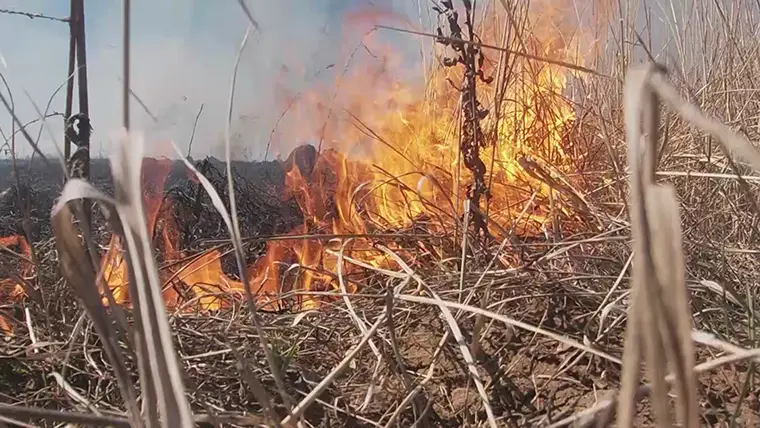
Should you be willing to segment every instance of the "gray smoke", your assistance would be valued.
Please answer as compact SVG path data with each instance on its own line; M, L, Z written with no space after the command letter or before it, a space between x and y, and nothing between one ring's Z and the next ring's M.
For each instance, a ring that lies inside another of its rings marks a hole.
M162 139L172 138L186 151L197 111L204 105L192 147L192 155L197 158L207 155L223 156L223 134L233 65L248 23L236 1L174 0L133 0L132 76L131 87L159 120L157 126L137 103L132 103L133 127L143 130L150 144L160 144ZM319 79L332 79L337 67L324 71L329 65L338 62L346 48L359 42L360 34L344 31L343 14L366 6L392 10L398 14L417 13L416 1L325 0L321 1L284 0L249 0L248 4L261 27L261 32L252 33L239 68L232 133L234 158L262 158L269 134L283 108L283 94L297 94ZM43 110L50 96L65 79L68 53L68 29L67 24L0 13L0 69L12 89L18 115L26 122L38 117L24 90L28 90L32 100ZM93 154L107 156L110 152L109 133L120 126L121 28L121 2L117 0L86 1L87 42L90 109L94 130L92 145ZM68 2L57 0L3 0L0 7L62 17L68 16ZM63 112L65 95L61 90L51 104L50 111ZM62 120L57 116L48 122L61 145ZM3 110L0 114L0 127L7 137L10 133L10 117ZM53 142L43 131L40 147L47 153L55 153ZM18 154L24 156L32 153L25 143L18 143ZM32 125L29 129L35 137L39 128Z

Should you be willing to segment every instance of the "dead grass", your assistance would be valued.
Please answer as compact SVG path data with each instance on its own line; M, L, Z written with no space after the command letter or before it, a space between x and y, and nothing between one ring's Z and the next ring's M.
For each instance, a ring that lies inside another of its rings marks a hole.
M599 75L582 83L591 97L580 106L584 112L573 135L583 147L599 151L581 170L589 190L580 198L558 181L551 183L568 204L583 208L580 221L561 220L568 235L526 239L506 233L503 241L492 242L462 258L463 237L420 236L412 245L400 233L374 238L376 245L399 263L395 272L361 265L371 273L358 294L347 294L343 272L337 275L343 289L322 310L296 314L257 313L252 298L219 313L166 313L160 298L156 264L139 201L139 136L125 133L120 143L121 169L114 170L116 197L109 198L83 182L69 181L51 216L56 240L35 245L39 255L36 284L51 303L25 301L14 336L5 340L0 358L1 423L25 426L21 421L122 426L410 426L605 426L616 420L618 426L752 426L760 423L760 407L755 378L760 352L756 338L758 208L755 193L758 179L749 172L760 168L760 154L749 140L757 140L760 114L755 86L757 42L748 37L750 18L699 5L692 13L698 21L674 36L679 56L667 74L654 64L632 65L632 50L623 40L636 40L626 15L621 31L613 34L622 63L597 63ZM99 200L111 223L129 245L132 311L105 308L96 292L99 278L97 252L87 253L71 221L81 196ZM245 283L244 246L233 203L223 201L216 186L197 174L229 233L229 246ZM724 32L706 40L694 37L710 23ZM418 257L406 259L387 247L392 240L398 249L414 248ZM722 51L695 64L688 43L706 53ZM227 195L236 197L229 162ZM445 253L432 255L419 249L442 247ZM348 263L362 264L339 251L335 254ZM253 27L255 11L245 10Z

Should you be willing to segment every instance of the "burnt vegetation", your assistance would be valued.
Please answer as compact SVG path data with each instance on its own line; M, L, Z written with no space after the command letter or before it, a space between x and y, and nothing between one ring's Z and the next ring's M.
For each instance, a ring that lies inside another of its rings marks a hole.
M567 45L543 47L530 28L526 2L447 0L433 2L439 25L422 37L447 50L437 58L457 110L448 119L456 133L460 169L468 172L469 182L457 182L460 171L437 171L470 202L446 198L416 213L409 200L424 193L389 173L383 177L401 196L411 221L394 224L364 202L379 188L358 180L344 187L335 151L304 145L283 161L226 163L220 159L144 160L142 170L162 176L156 216L133 212L141 195L126 179L138 166L89 157L89 127L79 159L87 162L80 175L121 206L94 203L91 232L86 231L74 197L63 204L64 171L38 158L0 162L0 425L157 426L160 419L170 426L330 426L519 427L640 426L760 426L757 380L758 239L757 189L760 152L752 142L760 141L757 40L752 31L760 21L760 9L743 4L748 13L727 14L717 3L694 7L694 27L678 30L679 54L666 68L650 63L651 48L624 9L607 11L614 23L606 50L581 66L551 57ZM138 243L127 247L130 304L105 306L101 266L89 256L106 254L113 235ZM253 286L232 289L225 284L182 284L177 268L212 253L221 255L219 282L276 282L283 303L275 308L256 298ZM539 80L569 75L575 71L580 98L544 90ZM72 48L85 36L72 1ZM516 171L506 187L493 176L499 162ZM572 120L560 118L551 99L572 105ZM527 89L532 106L517 119L520 92ZM715 53L695 62L684 46ZM499 34L486 44L477 34L484 27ZM145 236L138 224L154 220L154 236ZM242 11L256 29L255 13L241 1ZM232 195L239 226L228 224ZM353 225L352 233L336 233L340 221ZM321 304L302 310L310 292ZM495 207L493 201L506 194L509 207ZM484 10L500 25L477 19ZM74 118L71 105L70 84L66 117ZM561 147L545 147L554 134ZM131 135L121 148L138 146ZM499 127L506 120L513 128L510 134ZM155 301L170 294L173 303ZM498 159L499 149L512 158Z
M436 29L439 36L436 42L452 48L456 56L443 58L443 64L447 67L463 66L464 78L460 89L462 102L462 129L460 147L465 167L472 172L473 178L468 187L468 198L476 208L481 208L481 198L489 199L489 188L486 182L486 166L480 156L481 149L488 147L489 143L480 124L490 113L478 100L477 87L478 80L489 85L494 78L484 76L483 67L485 58L478 44L481 40L475 35L473 6L471 0L465 0L463 4L465 13L464 31L459 22L459 12L455 9L452 1L441 1L441 7L432 8L438 13L444 16L448 27L449 36L444 38L441 26ZM476 234L487 234L486 219L481 210L475 210L472 219ZM490 145L497 143L491 139Z

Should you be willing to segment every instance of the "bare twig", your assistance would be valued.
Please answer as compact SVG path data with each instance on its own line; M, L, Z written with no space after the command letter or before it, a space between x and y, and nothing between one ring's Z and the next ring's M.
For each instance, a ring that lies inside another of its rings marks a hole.
M129 101L130 89L130 61L131 39L130 34L131 28L131 0L124 0L122 6L123 6L122 15L123 21L122 25L123 35L123 70L122 93L123 125L127 132L130 128L130 105Z
M63 23L69 22L69 18L63 18L50 16L40 13L33 13L13 10L5 9L0 9L0 14L17 15L24 16L30 19L37 19L35 18L50 20L60 22L65 22Z
M362 339L330 373L299 403L293 408L288 416L282 420L281 425L287 426L291 422L300 418L307 409L324 390L331 385L337 376L341 374L344 369L351 363L362 348L366 345L376 332L379 327L381 326L387 315L386 311L383 312L362 338Z
M381 25L377 25L376 28L383 29L433 38L440 40L451 42L462 42L466 44L482 48L505 52L506 53L549 64L556 65L569 69L612 79L613 77L579 65L544 57L539 56L519 51L513 50L469 40L461 40L457 39L424 32Z
M192 146L194 139L195 134L198 123L204 107L204 106L203 102L201 104L195 118L190 138L188 146L187 157L189 158L191 155L192 150Z

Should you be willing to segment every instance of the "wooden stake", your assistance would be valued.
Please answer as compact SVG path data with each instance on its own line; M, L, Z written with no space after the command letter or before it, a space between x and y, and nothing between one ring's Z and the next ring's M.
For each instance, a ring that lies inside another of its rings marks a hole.
M73 74L75 69L76 37L77 30L76 29L77 22L76 15L75 0L71 0L70 5L70 12L68 21L70 32L70 36L69 51L67 81L65 106L64 121L64 127L66 122L72 114L73 95L74 83L74 78ZM64 131L64 158L67 162L71 155L71 141Z
M76 44L77 74L78 80L77 82L78 90L79 112L85 115L88 120L90 119L89 110L86 46L86 38L84 6L84 0L72 0L73 4L74 13ZM81 143L88 151L87 161L84 166L83 171L83 179L88 180L90 176L90 132L85 131L80 129L80 134L84 136ZM83 230L91 230L91 202L87 200L83 200L83 220L87 224L83 225ZM87 124L80 124L80 126Z
M130 125L130 113L129 109L130 93L130 6L130 0L123 0L123 73L123 125L128 132Z
M73 0L76 4L76 52L78 71L78 86L79 112L84 114L89 120L89 109L87 71L87 65L86 48L84 4L84 0ZM89 178L89 161L85 169L85 179ZM84 141L85 147L90 148L90 142L88 138ZM89 135L89 133L84 133L84 135Z

